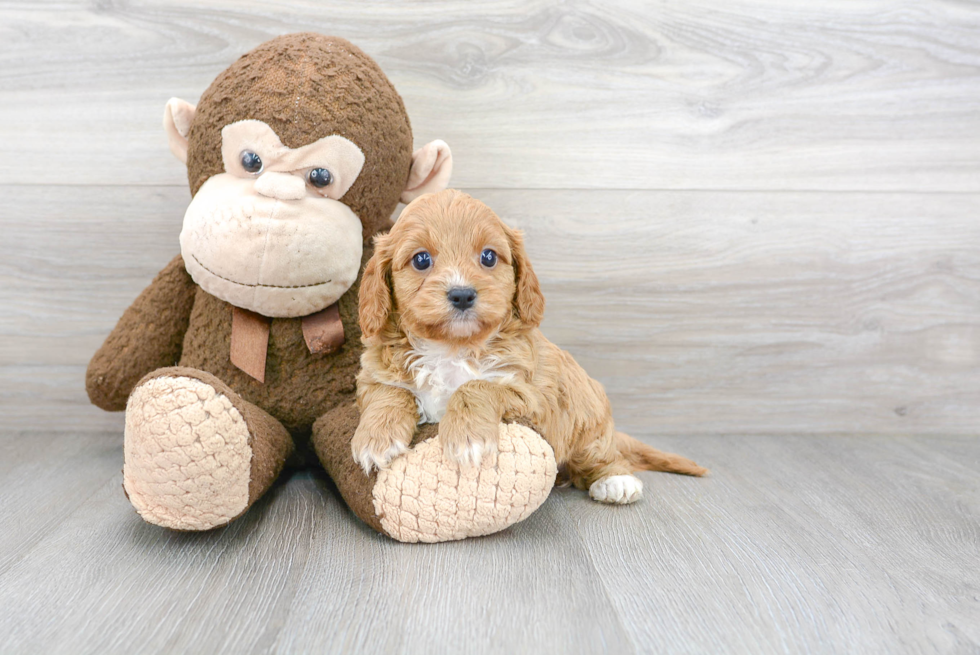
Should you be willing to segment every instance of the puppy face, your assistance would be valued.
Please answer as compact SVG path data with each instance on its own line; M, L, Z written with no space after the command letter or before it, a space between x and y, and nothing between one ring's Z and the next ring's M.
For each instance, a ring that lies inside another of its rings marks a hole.
M406 208L391 231L376 241L376 251L365 270L360 299L360 319L362 330L367 337L379 334L392 320L397 330L423 338L459 345L480 343L508 320L519 320L530 326L539 325L545 304L537 280L524 253L520 234L509 228L484 204L458 191L448 190L416 199Z

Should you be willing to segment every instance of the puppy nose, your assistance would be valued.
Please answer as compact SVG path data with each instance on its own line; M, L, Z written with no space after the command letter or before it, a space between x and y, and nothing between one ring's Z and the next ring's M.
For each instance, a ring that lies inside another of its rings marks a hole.
M459 310L464 310L472 307L477 297L477 293L475 289L471 287L454 287L447 292L448 299L453 306Z

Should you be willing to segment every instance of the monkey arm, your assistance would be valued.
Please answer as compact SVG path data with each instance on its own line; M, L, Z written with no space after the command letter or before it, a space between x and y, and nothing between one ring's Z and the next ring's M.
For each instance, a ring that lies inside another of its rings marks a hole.
M89 363L86 375L86 390L92 403L106 411L120 411L125 409L129 394L143 376L156 369L177 364L180 359L184 335L187 329L197 287L186 270L182 258L178 254L156 277L123 314L115 327Z

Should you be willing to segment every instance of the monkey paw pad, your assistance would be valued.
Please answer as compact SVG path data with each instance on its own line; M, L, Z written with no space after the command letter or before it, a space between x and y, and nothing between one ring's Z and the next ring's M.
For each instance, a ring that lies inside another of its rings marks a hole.
M251 457L248 428L242 416L228 398L206 383L190 377L161 377L149 379L134 390L126 406L124 488L132 504L143 519L150 523L177 530L208 530L227 523L245 510L248 504Z
M628 504L638 501L642 496L643 482L632 475L615 475L599 479L590 486L589 493L591 498L599 502L614 504Z
M424 441L380 471L373 492L374 507L384 530L395 539L405 542L441 542L494 533L526 518L544 502L553 487L557 472L556 460L549 444L533 430L517 424L501 424L497 454L485 456L479 467L460 467L445 458L441 441L436 437Z

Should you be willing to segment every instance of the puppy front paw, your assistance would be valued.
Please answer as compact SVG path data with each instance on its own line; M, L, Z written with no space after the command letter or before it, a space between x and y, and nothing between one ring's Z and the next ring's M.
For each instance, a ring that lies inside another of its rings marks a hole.
M411 436L405 439L399 435L393 435L390 430L380 429L372 429L362 423L357 429L351 443L352 456L368 476L373 468L381 469L387 467L393 459L407 451Z
M462 466L472 466L479 467L485 455L496 453L499 434L499 423L476 420L472 418L465 418L458 414L447 413L439 425L439 437L442 442L445 456L450 461Z

